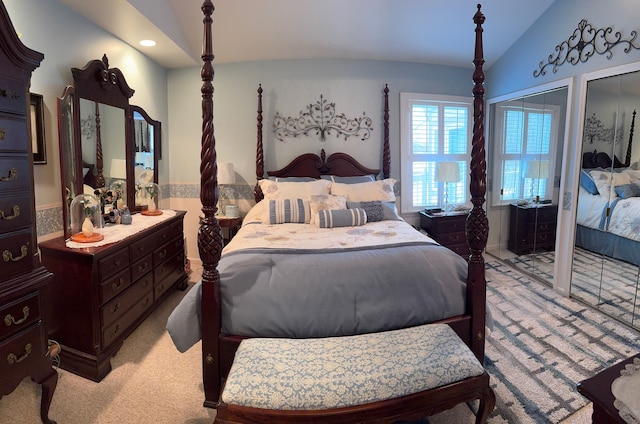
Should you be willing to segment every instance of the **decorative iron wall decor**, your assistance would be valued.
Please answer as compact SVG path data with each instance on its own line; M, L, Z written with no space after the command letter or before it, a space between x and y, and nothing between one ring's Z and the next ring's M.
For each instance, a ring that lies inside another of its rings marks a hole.
M546 74L546 68L552 65L553 73L557 72L557 68L567 62L574 65L580 62L584 63L592 56L596 53L606 55L607 59L611 59L613 52L613 48L618 45L624 45L624 52L627 53L633 49L640 49L640 47L634 44L637 35L637 31L632 31L630 39L624 41L620 32L613 33L612 27L596 29L583 18L578 25L578 27L568 39L559 44L555 48L555 52L549 55L547 63L542 60L539 64L539 69L533 72L534 77Z
M590 143L588 144L599 143L613 144L615 138L616 144L622 142L624 133L624 126L622 123L616 132L614 125L608 128L604 126L600 119L597 118L595 112L594 114L586 119L584 130L584 141L588 141Z
M332 131L336 133L336 137L343 136L345 140L352 136L358 136L363 140L370 138L370 132L373 131L372 124L372 119L366 116L364 111L362 117L352 118L347 118L345 114L336 114L335 107L335 103L330 103L321 95L319 101L314 104L308 104L306 112L301 110L297 118L289 117L285 118L278 112L276 112L273 125L276 138L281 141L284 141L285 137L296 137L300 135L308 136L310 132L320 136L321 141L326 141L326 137L331 135Z

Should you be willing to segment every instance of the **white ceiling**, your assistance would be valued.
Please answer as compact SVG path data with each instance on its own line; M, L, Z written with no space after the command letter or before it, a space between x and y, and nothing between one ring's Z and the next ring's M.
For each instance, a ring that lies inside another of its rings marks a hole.
M347 58L402 61L472 67L475 24L472 20L478 0L214 0L213 31L215 63L302 58ZM59 0L64 4L128 43L167 68L199 65L203 32L202 0ZM486 17L484 36L486 68L496 61L555 0L486 0L481 9ZM146 38L155 39L159 44L151 48L139 46L138 41Z

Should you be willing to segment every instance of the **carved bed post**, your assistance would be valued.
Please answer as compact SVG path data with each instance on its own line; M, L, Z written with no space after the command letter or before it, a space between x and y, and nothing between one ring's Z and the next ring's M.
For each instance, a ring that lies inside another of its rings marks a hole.
M212 62L214 57L212 49L212 14L215 9L211 0L205 0L202 6L204 29L201 78L203 82L201 90L202 96L202 116L203 120L201 146L201 187L200 194L203 215L200 220L200 226L198 234L198 246L203 268L202 277L202 314L201 327L203 336L202 344L203 375L205 398L204 406L216 407L219 399L220 387L219 351L220 313L220 278L217 268L223 246L223 240L220 226L216 216L218 196L217 167L213 118L213 86L212 82L214 73Z
M384 93L384 124L383 147L383 178L385 179L389 178L390 174L390 163L389 134L389 104L388 99L389 91L388 86L389 85L385 84Z
M631 164L632 147L634 131L636 114L636 110L634 109L632 116L632 120L629 133L629 137L627 150L624 165L625 167L629 167Z
M263 90L260 83L258 91L257 127L257 139L256 162L256 185L254 189L254 200L257 202L263 198L263 194L258 182L264 177L264 161L262 123L263 119L262 96Z
M478 359L482 362L484 358L485 333L486 293L485 264L482 253L486 246L488 235L488 220L483 205L485 201L486 187L486 173L484 115L484 73L482 67L484 63L482 39L482 28L485 18L481 11L481 5L477 4L478 9L473 19L476 24L476 31L474 60L475 70L473 75L474 117L471 160L470 186L471 200L473 207L466 221L466 228L467 238L470 250L467 284L467 310L471 312L473 303L473 317L471 325L471 348Z

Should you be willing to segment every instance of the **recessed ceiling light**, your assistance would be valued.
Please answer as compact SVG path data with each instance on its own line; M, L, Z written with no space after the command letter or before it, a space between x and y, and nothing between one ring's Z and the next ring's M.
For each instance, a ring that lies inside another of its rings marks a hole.
M143 46L151 47L156 45L156 42L152 40L143 40L139 43Z

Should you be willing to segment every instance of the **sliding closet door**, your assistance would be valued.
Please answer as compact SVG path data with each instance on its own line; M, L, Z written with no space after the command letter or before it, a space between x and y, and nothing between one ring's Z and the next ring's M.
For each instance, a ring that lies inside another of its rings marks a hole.
M568 87L564 87L493 103L490 109L491 118L490 135L495 151L491 152L493 160L492 172L493 178L491 205L494 222L498 223L499 239L488 252L498 257L507 263L539 278L551 285L553 281L557 216L567 105Z
M576 243L572 268L571 295L597 308L615 318L640 328L638 301L638 286L640 271L640 150L633 144L636 108L640 106L640 72L631 72L623 74L596 79L587 82L582 149L582 164L577 213Z

